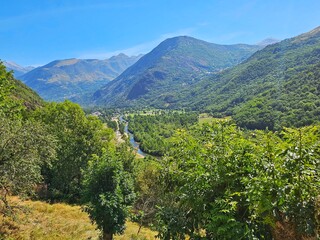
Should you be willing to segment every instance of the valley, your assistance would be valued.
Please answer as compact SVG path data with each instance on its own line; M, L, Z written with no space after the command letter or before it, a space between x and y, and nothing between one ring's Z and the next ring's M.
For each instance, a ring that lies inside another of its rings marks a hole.
M15 64L0 63L0 239L121 239L234 239L317 240L320 233L320 26L310 31L281 41L270 39L257 45L237 44L225 45L211 43L187 36L171 37L163 41L148 53L131 57L119 54L104 60L75 58L53 61L43 66L28 70Z

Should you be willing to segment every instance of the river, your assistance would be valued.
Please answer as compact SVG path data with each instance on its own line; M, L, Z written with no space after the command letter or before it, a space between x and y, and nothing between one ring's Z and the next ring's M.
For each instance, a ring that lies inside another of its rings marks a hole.
M139 144L139 143L134 140L134 136L133 134L129 132L128 127L128 122L125 121L121 115L119 119L121 123L122 122L125 122L126 124L124 130L125 133L129 136L129 140L134 149L138 150L137 151L137 155L138 154L142 156L145 157L148 155L140 149Z

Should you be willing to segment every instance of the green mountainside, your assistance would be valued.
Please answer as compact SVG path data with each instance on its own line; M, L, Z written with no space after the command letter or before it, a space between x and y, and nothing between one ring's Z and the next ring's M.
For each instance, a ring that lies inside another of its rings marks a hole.
M13 82L14 82L13 97L23 101L23 103L26 107L30 109L34 109L39 106L41 106L44 104L44 100L34 91L30 88L21 82L21 81L14 79Z
M201 78L213 74L240 63L262 47L242 44L232 45L219 45L210 43L189 37L184 36L167 39L149 53L144 56L113 81L109 83L94 94L93 101L95 105L114 106L138 106L153 105L157 107L165 107L177 101L176 92L188 89ZM159 102L159 98L164 100Z
M61 101L65 99L70 99L74 97L78 97L83 94L92 93L113 79L138 60L140 56L129 57L123 54L118 55L105 60L89 59L76 59L56 60L44 66L39 67L19 77L24 83L39 93L45 100L54 101Z
M35 108L44 104L44 102L39 95L20 81L15 79L12 74L13 73L8 72L4 64L0 62L0 85L1 89L0 93L3 92L9 91L8 94L10 97L11 101L22 103L23 105L29 109L35 109ZM8 107L10 111L10 109L11 105L9 103L4 106L0 106L1 107L5 108ZM0 94L0 100L2 100L2 96Z
M320 121L320 26L310 32L270 45L256 53L247 60L234 68L225 71L210 78L205 79L188 92L177 93L177 97L181 101L173 107L183 106L199 110L205 110L212 113L217 116L232 115L238 124L243 127L254 128L263 128L276 129L282 126L301 126L310 124Z

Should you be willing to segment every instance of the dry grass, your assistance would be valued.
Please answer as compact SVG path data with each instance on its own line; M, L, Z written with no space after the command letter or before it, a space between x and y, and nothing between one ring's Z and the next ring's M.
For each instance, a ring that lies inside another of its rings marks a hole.
M216 121L227 121L231 120L231 117L219 118L215 118L211 116L206 113L203 113L199 115L199 123L202 124L209 123L209 124Z
M45 240L49 239L56 240L87 239L98 239L99 233L95 225L91 224L88 215L84 212L82 212L80 206L72 206L65 204L50 204L38 201L22 201L16 197L10 199L11 203L21 206L22 208L16 212L17 219L0 216L0 240L5 239L9 240L13 239L22 240ZM119 236L115 236L115 240L130 239L156 239L153 237L157 234L148 229L143 228L138 236L136 235L138 231L138 225L134 223L128 222L124 235Z
M140 231L139 235L137 235L139 228L138 224L131 222L127 222L126 227L125 233L123 235L117 236L114 237L115 240L130 240L128 239L137 240L150 240L157 239L154 237L158 234L156 232L149 230L151 229L145 228L143 227Z

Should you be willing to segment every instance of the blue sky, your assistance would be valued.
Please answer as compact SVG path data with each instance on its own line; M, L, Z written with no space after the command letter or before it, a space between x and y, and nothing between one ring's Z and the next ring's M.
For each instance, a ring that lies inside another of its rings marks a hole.
M63 0L11 0L2 2L0 8L0 59L15 62L23 66L32 65L42 65L56 59L74 58L96 58L103 59L122 52L131 55L148 52L163 40L170 37L182 35L187 35L218 44L227 44L244 43L253 44L269 37L280 39L292 37L312 29L320 25L320 0L202 0Z

